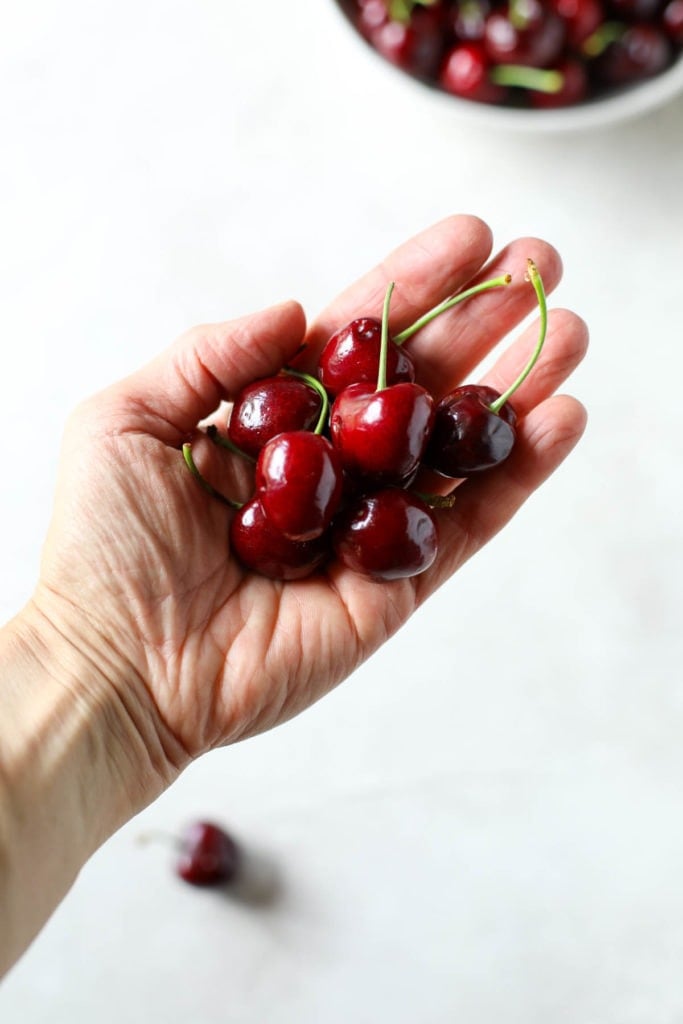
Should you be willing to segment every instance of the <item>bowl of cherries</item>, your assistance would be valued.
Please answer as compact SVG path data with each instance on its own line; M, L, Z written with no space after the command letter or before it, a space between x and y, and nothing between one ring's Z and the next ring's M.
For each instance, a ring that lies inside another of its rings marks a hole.
M438 316L482 291L506 287L512 279L506 274L477 283L440 303L398 334L390 336L389 313L394 283L388 285L380 317L372 310L339 327L327 340L311 373L286 366L277 374L248 383L235 395L225 424L207 426L206 433L226 458L242 460L250 486L245 502L223 493L199 471L190 441L182 449L185 466L209 495L231 509L225 545L246 571L282 581L300 580L328 569L333 562L372 581L382 582L412 577L429 569L439 553L439 520L457 501L457 487L469 477L493 471L512 453L516 439L516 414L511 400L538 360L547 331L547 309L543 282L534 261L528 260L527 277L539 303L539 333L535 347L523 369L502 393L478 383L461 385L438 400L416 381L416 366L408 341Z
M683 0L335 0L364 42L385 60L418 81L455 101L460 112L491 120L533 128L582 127L617 120L650 110L683 90Z

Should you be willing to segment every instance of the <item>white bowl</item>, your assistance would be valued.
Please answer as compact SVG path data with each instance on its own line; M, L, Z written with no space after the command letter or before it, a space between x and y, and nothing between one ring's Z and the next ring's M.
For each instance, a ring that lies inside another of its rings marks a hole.
M434 93L461 117L500 128L544 132L590 129L618 123L644 114L683 94L683 56L679 56L676 62L665 71L651 78L629 86L617 93L571 106L545 110L520 109L481 103L462 99L434 89Z
M672 65L663 72L652 77L626 86L619 91L569 106L549 109L529 109L482 103L454 96L434 86L422 82L401 69L391 68L399 75L414 82L416 87L428 90L462 118L499 128L543 132L556 132L596 128L624 121L644 114L683 94L683 52L680 52ZM334 0L351 30L376 59L392 67L389 61L372 48L353 25L340 0Z

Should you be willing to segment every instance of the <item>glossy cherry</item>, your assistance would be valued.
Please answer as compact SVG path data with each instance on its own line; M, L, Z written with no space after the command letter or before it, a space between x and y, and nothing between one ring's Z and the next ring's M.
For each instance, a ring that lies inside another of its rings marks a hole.
M664 9L661 16L661 22L663 29L672 41L679 47L683 47L683 0L669 0Z
M256 493L267 516L273 526L289 540L306 541L320 536L329 525L337 509L342 493L342 463L339 455L329 440L320 434L302 430L282 433L270 440L261 451L256 465L255 480Z
M382 340L379 373L376 386L367 383L353 384L343 390L334 401L330 416L330 435L334 446L339 453L344 471L373 484L407 484L417 471L428 440L434 413L434 402L427 390L412 381L390 385L386 384L386 355L388 348L388 310L394 283L387 288L382 321Z
M321 396L311 385L306 375L286 371L280 374L255 381L245 386L236 396L228 424L227 432L229 440L244 453L255 459L265 444L276 435L285 431L300 430L312 430L316 425L321 409Z
M379 581L397 580L421 573L432 565L438 552L438 530L434 514L422 499L408 491L400 488L384 488L361 497L341 514L333 529L332 542L336 556L345 567L367 578Z
M371 32L370 39L372 44L378 52L395 65L419 77L427 77L433 74L438 66L443 49L443 11L438 3L432 7L414 6L411 13L401 19L390 18Z
M491 412L491 405L500 397L500 393L489 387L478 385L464 385L453 390L440 401L436 408L434 424L424 460L425 465L444 476L452 478L463 478L489 469L506 459L514 447L516 414L509 403L502 407L500 413Z
M451 478L464 478L490 469L507 459L514 447L516 415L508 400L530 373L540 354L547 331L547 309L542 279L533 261L528 260L528 277L536 291L540 312L540 324L538 341L528 362L514 382L502 395L493 389L482 385L465 385L454 389L442 398L436 409L433 427L424 460L426 466L444 476Z
M332 398L349 385L362 382L375 383L378 375L381 345L381 320L373 317L361 317L355 319L333 334L325 345L318 362L318 378ZM392 384L404 381L415 381L415 366L410 354L392 341L388 346L386 371L388 383Z
M566 30L563 20L539 0L512 0L504 10L494 10L485 23L484 45L489 59L495 63L549 67L559 59L565 42Z
M330 551L326 534L309 541L293 541L288 539L273 525L264 511L259 499L254 497L235 514L230 526L230 543L232 551L244 567L272 579L291 581L302 579L310 575L323 563Z
M506 87L493 82L490 77L491 63L481 42L473 41L454 46L447 54L439 76L439 83L444 90L462 98L484 103L499 104L504 101L509 91Z
M180 846L181 850L176 866L176 873L185 881L196 886L209 887L227 884L233 881L238 871L240 859L239 849L236 843L223 828L210 822L201 821L190 825L181 838Z

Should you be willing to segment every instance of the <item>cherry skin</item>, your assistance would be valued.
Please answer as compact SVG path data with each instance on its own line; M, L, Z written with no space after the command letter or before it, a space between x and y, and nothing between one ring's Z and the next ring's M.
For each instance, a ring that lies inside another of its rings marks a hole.
M514 446L516 415L511 405L507 402L497 414L488 408L500 395L495 389L481 385L464 385L453 390L441 399L436 408L434 424L424 459L425 465L443 476L456 479L468 477L494 467L506 459Z
M663 31L648 23L629 25L620 37L608 45L604 52L597 58L594 65L597 76L606 84L611 86L622 85L654 76L666 68L672 59L672 47L670 41Z
M669 0L664 9L661 16L662 26L664 30L672 41L679 47L683 47L683 0Z
M256 459L261 449L271 438L285 431L314 429L320 412L321 399L312 387L298 377L284 373L255 381L244 387L235 398L227 430L229 440L243 452Z
M231 882L236 876L239 865L239 849L233 839L219 826L208 822L196 822L189 827L182 838L182 850L176 866L176 872L183 880L193 885L206 887L222 885Z
M550 8L563 20L567 34L567 42L570 48L578 49L589 36L598 29L604 18L604 12L601 0L551 0Z
M544 92L536 90L529 90L528 97L530 105L537 109L550 109L562 107L578 103L587 97L589 85L589 77L584 63L577 59L568 57L559 63L556 69L562 77L562 85L558 92Z
M439 64L443 47L443 12L438 2L435 6L427 8L415 7L407 21L399 21L390 18L372 30L370 34L370 40L375 49L393 64L418 77L429 77L434 74Z
M331 336L321 353L318 363L318 378L329 394L333 397L350 384L377 381L381 343L381 320L371 317L362 317L352 321ZM401 347L391 342L387 348L387 380L390 384L415 380L415 368L411 356Z
M321 535L328 526L339 505L343 487L342 466L338 453L328 439L321 435L308 431L292 431L282 433L271 439L262 449L257 461L255 475L255 489L264 511L274 528L290 540L301 541L312 540Z
M375 484L398 484L405 485L411 481L418 469L429 437L434 416L434 402L430 394L417 383L404 382L377 390L370 384L354 384L343 390L336 398L330 414L330 433L333 445L339 453L344 470L350 475Z
M459 97L483 103L500 104L504 102L509 92L506 88L492 82L489 77L490 63L482 44L475 42L467 42L454 47L447 55L440 74L439 83L444 90Z
M271 524L258 498L254 497L235 514L230 527L230 542L233 553L244 567L271 579L290 581L303 579L313 573L328 556L329 548L326 534L310 541L291 541Z
M493 11L486 22L484 43L488 57L495 63L547 67L559 60L565 41L566 32L563 20L538 0L526 0L522 3L512 0L506 9Z
M438 550L438 531L433 511L417 496L400 488L385 488L364 496L346 509L335 523L332 534L332 542L336 556L345 567L362 576L377 581L395 580L414 576L426 570L434 563Z

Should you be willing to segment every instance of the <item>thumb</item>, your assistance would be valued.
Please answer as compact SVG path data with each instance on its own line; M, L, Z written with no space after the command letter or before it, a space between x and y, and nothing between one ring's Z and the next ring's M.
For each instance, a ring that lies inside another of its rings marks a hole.
M256 313L223 323L197 326L185 333L167 350L146 366L110 389L110 396L121 428L144 430L168 444L178 444L200 421L214 412L221 402L252 380L277 372L295 353L303 341L306 329L305 313L297 301L288 301Z

